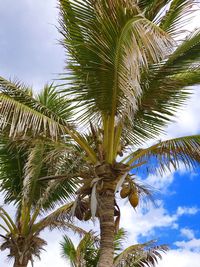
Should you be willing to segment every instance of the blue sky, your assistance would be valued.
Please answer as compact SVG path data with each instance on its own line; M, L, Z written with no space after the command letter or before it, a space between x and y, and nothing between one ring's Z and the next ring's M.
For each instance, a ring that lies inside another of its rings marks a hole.
M171 174L167 172L162 178L158 175L150 176L144 178L144 182L153 186L159 190L157 197L158 206L156 207L150 204L148 206L140 207L135 213L128 203L122 203L122 220L121 224L129 233L127 244L158 238L160 243L166 243L170 245L172 250L165 255L163 261L158 264L158 267L166 267L170 266L183 267L198 267L200 260L200 203L199 190L200 186L199 171L188 173L182 165L180 170ZM59 36L56 29L58 11L56 8L56 0L20 0L16 1L10 0L0 1L0 75L9 78L17 78L32 86L36 90L40 90L46 82L50 82L57 77L56 74L62 72L64 64L64 51L58 44ZM177 114L177 122L170 125L167 129L167 137L161 138L175 137L183 135L196 134L200 133L200 109L199 102L200 96L199 87L194 88L194 94L184 109ZM60 258L59 242L62 238L62 233L56 231L51 233L46 231L41 235L48 240L47 252L41 254L41 262L36 262L35 267L47 266L52 267L57 266L62 267L70 266ZM6 253L0 253L0 266L4 267L13 266L6 262ZM189 27L200 26L197 19ZM84 226L88 229L93 227L92 223ZM8 211L13 214L13 209L11 206ZM75 239L77 243L77 236Z
M152 234L151 238L158 236L161 243L169 244L173 248L177 247L174 242L178 240L183 240L183 235L180 229L190 229L193 231L196 238L200 238L200 228L199 222L200 216L199 209L200 205L199 190L199 185L200 183L198 173L192 174L189 172L175 172L173 182L169 185L164 193L160 192L158 196L164 203L164 207L168 212L170 214L175 214L180 207L185 208L193 208L193 212L192 210L184 215L179 217L174 226L166 228L164 227L155 230L155 234L156 235Z

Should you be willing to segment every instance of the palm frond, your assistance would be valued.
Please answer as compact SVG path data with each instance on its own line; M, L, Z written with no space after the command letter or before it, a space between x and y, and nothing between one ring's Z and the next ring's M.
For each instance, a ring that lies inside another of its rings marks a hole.
M38 100L38 102L49 110L62 120L69 123L71 121L73 114L70 105L70 101L66 99L63 95L61 95L55 87L54 87L53 84L49 85L44 86L43 90L36 96L36 100Z
M46 216L46 217L42 219L33 226L34 232L38 232L38 233L44 229L44 228L54 226L54 223L59 222L65 222L66 219L68 222L71 216L71 210L73 206L73 203L69 203L67 204L66 204L57 209L50 214Z
M65 120L58 114L54 113L52 106L50 107L47 102L48 101L44 102L45 94L47 99L47 92L50 99L52 97L57 106L59 101L59 97L58 93L55 97L55 92L50 85L50 87L45 87L44 90L38 98L37 100L31 95L24 89L21 85L10 82L0 76L0 101L1 121L0 126L2 130L6 127L9 128L10 136L14 136L18 134L24 135L31 130L32 134L36 135L38 133L56 138L58 135L58 133L66 133L66 130L64 130L67 124ZM68 116L68 120L71 115L69 111ZM41 103L38 100L42 101L43 98L43 103ZM66 110L66 103L64 110ZM47 106L43 105L46 104Z
M194 15L194 10L193 6L197 3L197 1L191 0L175 0L171 1L170 6L168 10L165 15L161 18L161 22L159 24L160 27L171 34L176 35L182 33L183 29L183 28L191 19L191 15Z
M147 266L150 267L154 267L162 257L161 253L166 252L169 248L165 245L156 245L156 241L150 241L146 243L134 245L127 248L114 259L114 266L117 267L143 267Z
M183 87L181 88L197 85L200 83L200 68L198 67L187 71L188 72L183 72L179 74L173 76L172 79L172 83L173 81L175 85L176 83L177 89ZM191 88L190 90L192 91Z
M0 225L1 230L2 228L8 235L10 233L9 228L1 224ZM2 235L0 235L1 236L2 238ZM4 237L5 236L3 236L3 237Z
M1 208L0 206L0 217L3 221L6 226L7 227L1 226L1 228L2 228L7 232L8 229L10 233L12 233L16 231L16 227L15 224L12 219L9 215L2 206Z
M160 142L148 148L144 149L139 149L129 156L128 164L132 164L134 162L147 162L142 167L146 167L149 173L155 173L158 169L162 173L163 171L174 169L178 169L181 163L187 168L194 168L198 166L200 161L200 138L199 134L194 136L187 136L168 140Z
M28 154L28 158L26 163L24 167L24 172L23 189L22 191L23 197L24 204L29 206L32 205L35 194L36 186L39 175L40 177L41 170L43 163L44 144L40 141L37 141L34 147L31 147Z
M181 70L186 70L187 67L192 67L193 62L194 63L198 64L200 57L199 46L200 48L200 30L198 29L194 29L186 38L177 48L174 52L169 58L167 62L164 64L163 69L161 67L161 71L163 70L166 75L168 74L168 71L173 70L175 74L176 73L176 69L180 74Z
M0 93L0 99L1 107L0 105L1 117L1 124L0 126L3 130L9 127L10 131L10 136L24 135L31 130L34 135L38 134L42 134L53 137L55 139L61 132L62 134L66 133L61 125L47 116L36 110L30 107L26 104L16 100L10 96Z
M41 210L41 208L46 209L51 208L55 208L57 204L62 204L67 202L65 201L72 201L76 195L74 195L79 185L80 180L78 177L80 176L80 172L86 164L84 160L84 155L83 151L78 151L75 145L71 146L62 142L51 142L46 144L48 149L49 150L45 151L45 155L43 159L43 163L47 171L40 174L40 177L38 178L38 182L40 186L40 195L35 208Z
M0 129L6 130L10 132L10 136L14 137L20 135L25 136L29 131L35 136L46 136L55 140L59 138L71 136L85 151L91 159L91 161L96 162L96 157L94 151L90 148L82 135L73 129L74 127L69 123L70 117L72 114L67 99L60 96L60 94L51 87L49 88L45 87L44 91L38 96L38 100L34 99L30 94L18 85L16 85L0 77L0 113L1 111ZM57 110L59 114L55 114ZM43 103L38 102L43 100Z
M82 266L93 267L97 266L98 260L98 253L99 239L91 232L87 232L81 240L78 245L77 248L75 248L70 238L66 236L64 236L64 240L61 244L62 252L63 257L64 257L69 260L72 266Z
M0 182L1 180L0 187L1 190L4 194L4 202L9 204L12 200L15 203L19 202L20 198L21 190L23 186L23 167L25 163L27 155L26 154L26 150L19 147L19 146L8 140L8 138L2 135L0 137L0 173L1 171Z
M67 98L65 104L61 98L60 94L56 93L56 92L52 85L48 86L45 86L43 90L37 97L37 99L34 98L32 93L30 94L29 90L25 87L19 83L15 83L8 81L4 78L0 76L0 90L1 94L7 96L28 107L46 116L46 117L54 119L57 122L61 122L61 124L66 125L66 121L64 121L61 114L60 113L56 114L55 109L53 106L54 104L58 105L58 102L61 101L60 103L64 104L65 108L64 107L65 114L64 119L66 119L66 114L69 121L71 116L69 104L67 102ZM51 105L48 104L50 103L46 100L51 98ZM68 116L66 110L68 104L69 111L68 109ZM53 104L52 99L55 103Z
M78 245L76 250L77 254L77 262L81 265L83 264L89 266L87 267L92 267L97 265L98 259L98 251L99 239L92 234L92 232L88 232L82 239Z
M115 236L114 247L115 255L117 255L121 250L122 252L123 244L125 242L127 235L127 233L124 228L120 228L117 232Z
M73 94L73 101L81 104L85 111L85 119L91 114L95 112L122 114L128 113L131 109L135 110L137 103L137 99L141 92L140 83L140 73L143 68L147 67L148 62L156 62L165 56L172 44L170 38L160 29L141 15L135 4L130 2L126 6L120 1L112 2L111 7L102 2L95 4L91 1L87 1L84 5L81 1L66 1L60 1L61 15L61 32L64 37L63 44L69 55L69 62L67 66L69 72L66 80L68 88L63 90L68 94ZM84 117L82 110L81 117Z
M123 135L131 144L136 145L140 144L149 139L154 138L159 134L163 132L163 128L171 121L172 121L178 109L180 109L192 93L192 89L191 86L196 85L200 83L199 76L199 60L200 34L198 30L196 30L186 38L187 39L182 42L166 61L150 66L149 71L143 73L142 80L142 90L143 92L140 98L140 102L138 108L133 117L133 123L126 123L126 126Z
M51 230L56 229L54 228L61 230L70 231L68 230L72 231L74 234L78 234L81 238L82 237L88 233L87 231L80 227L79 227L72 223L70 223L66 221L60 220L62 221L56 221L51 224L49 228Z
M170 1L171 0L139 0L138 3L139 6L143 11L145 15L149 20L154 21L158 18L160 14L166 6Z
M71 267L77 267L76 256L77 256L76 254L76 250L72 241L69 237L65 235L63 238L63 241L60 243L61 247L61 254L63 258L65 258L70 261L70 263Z

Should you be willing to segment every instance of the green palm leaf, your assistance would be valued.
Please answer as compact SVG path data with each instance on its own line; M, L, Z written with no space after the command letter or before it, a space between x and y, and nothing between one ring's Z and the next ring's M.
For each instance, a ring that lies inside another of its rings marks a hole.
M10 131L10 135L25 134L26 132L31 130L34 135L39 133L49 135L55 138L58 136L58 133L67 133L64 129L66 125L63 120L49 109L36 100L32 97L25 91L18 86L5 80L1 77L0 82L1 87L0 92L0 97L1 107L0 107L2 119L1 122L1 127L3 129L9 125Z
M199 52L200 36L199 31L194 31L171 55L168 60L160 65L153 65L146 74L144 73L142 81L143 93L141 96L139 106L134 115L133 124L127 122L127 128L124 134L132 144L136 144L144 142L145 140L153 138L163 131L164 126L168 124L173 118L176 112L185 102L192 93L191 85L196 85L200 83L199 77Z
M67 99L60 96L51 85L49 88L45 87L41 94L36 99L29 95L29 91L25 90L18 85L16 85L0 77L0 104L1 102L0 110L1 114L0 129L8 131L10 136L25 135L30 132L35 136L46 136L55 139L62 138L63 136L67 137L71 136L85 151L91 159L91 161L96 162L96 156L93 150L88 145L84 137L73 129L72 125L69 123L72 114Z
M19 202L20 197L21 189L23 186L23 174L24 170L23 169L26 159L26 150L19 147L15 146L8 142L7 138L1 135L0 142L0 170L1 174L0 178L1 184L1 191L3 192L4 196L4 201L9 204L12 200L15 203Z
M170 1L171 0L139 0L138 3L139 7L145 12L145 15L148 19L153 21L156 20L157 17L159 13Z
M171 1L169 10L166 13L161 19L161 21L159 25L162 29L174 35L178 35L178 34L182 33L183 29L182 29L186 24L190 22L192 13L194 16L194 10L193 5L198 2L197 1L191 0L175 0Z
M128 164L132 164L133 162L142 163L147 167L149 173L153 172L153 173L157 170L164 171L167 169L171 170L172 168L177 169L181 166L179 165L182 164L187 168L194 168L198 166L200 161L200 135L194 136L187 136L168 140L160 142L148 148L144 149L139 149L127 158Z
M137 105L137 99L141 92L140 85L140 70L147 67L147 61L156 62L164 57L166 50L171 44L171 39L164 32L141 15L137 7L132 4L127 9L127 13L124 15L124 8L121 3L117 1L114 5L113 16L108 15L110 11L108 6L103 2L96 5L89 1L83 4L79 1L73 2L65 0L60 2L62 12L61 23L61 32L64 36L63 43L68 52L70 60L68 66L69 72L67 77L69 88L64 90L69 94L74 94L74 102L84 105L86 117L89 115L88 110L92 112L114 113L116 112L121 114L124 110L128 113L129 108L135 109ZM124 107L124 98L126 98L126 107ZM118 20L116 21L115 13L117 14ZM82 10L80 10L80 5L82 5ZM90 15L86 18L86 13ZM134 60L129 61L130 57ZM132 48L134 43L134 51Z
M62 238L64 239L60 244L62 248L62 254L61 254L63 258L69 259L70 261L70 263L71 267L77 267L76 260L76 250L74 245L72 241L69 237L65 236Z
M72 241L69 237L65 236L64 237L62 243L61 241L62 255L63 257L70 261L71 265L77 267L82 266L93 267L97 266L98 260L98 247L97 249L98 239L90 232L86 233L85 233L84 237L81 240L76 249Z
M134 245L127 248L116 257L115 256L114 262L114 266L117 267L143 267L147 266L150 267L154 267L162 257L161 253L168 251L168 247L164 245L156 245L156 241L150 241L146 243Z

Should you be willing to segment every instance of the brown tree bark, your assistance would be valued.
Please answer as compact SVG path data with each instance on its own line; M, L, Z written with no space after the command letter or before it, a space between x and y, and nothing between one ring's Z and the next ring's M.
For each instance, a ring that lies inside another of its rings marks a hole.
M19 257L16 257L14 263L13 267L27 267L28 263L28 261L24 261L26 260L22 261L22 263L20 263Z
M100 255L98 265L98 267L112 267L113 265L114 251L114 238L115 234L114 213L114 190L109 189L99 194L99 210L100 230L100 238L101 236L100 245Z

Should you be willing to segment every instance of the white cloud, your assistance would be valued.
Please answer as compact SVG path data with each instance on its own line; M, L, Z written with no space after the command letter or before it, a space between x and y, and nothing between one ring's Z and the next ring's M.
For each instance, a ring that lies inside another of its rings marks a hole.
M184 250L195 252L200 252L200 239L196 238L192 229L186 228L182 228L181 231L180 231L183 237L185 236L185 237L190 240L184 241L186 240L178 241L177 241L174 243L179 249Z
M190 240L186 241L178 241L174 243L178 248L179 249L175 249L171 250L164 255L163 256L163 260L159 262L158 266L156 267L167 267L171 266L182 267L188 267L190 266L195 267L199 267L200 259L200 239L195 238L194 232L192 229L186 228L182 228L180 231L181 235L186 238Z
M149 175L145 180L144 182L149 185L156 189L157 190L162 190L162 193L164 193L168 192L168 187L173 183L174 179L174 172L172 171L173 172L166 171L165 174L161 175Z
M185 250L172 250L163 255L163 259L158 263L157 267L199 267L200 259L200 254L196 252L193 252Z
M182 236L183 236L189 239L193 239L194 237L194 231L192 229L186 228L182 228L180 231Z
M162 194L172 194L176 193L168 190L170 185L174 182L175 174L175 172L181 174L179 175L189 174L192 180L192 177L195 177L196 173L193 172L189 173L183 163L179 163L178 168L176 171L171 163L170 170L168 169L167 168L163 174L157 174L159 173L154 174L150 174L146 179L141 181L143 183L145 183L158 190L162 192Z
M200 252L200 239L192 238L194 239L192 239L188 241L178 241L174 243L176 246L182 249L187 250L198 252Z
M43 237L46 239L44 240L48 240L48 244L45 248L46 251L42 252L41 257L41 261L36 260L34 263L34 267L45 267L43 266L53 267L57 266L62 267L68 267L71 265L66 260L61 257L61 249L60 244L59 244L62 239L62 233L58 231L55 231L50 233L47 231L44 232ZM30 265L27 267L31 267L31 263Z
M174 214L170 214L164 207L164 204L161 200L158 208L150 204L145 208L138 208L135 213L133 209L128 203L121 208L122 215L121 216L121 226L128 230L130 234L129 237L129 244L137 243L140 235L147 237L150 235L154 235L154 231L158 228L163 228L161 227L169 228L178 229L178 221L181 216L188 215L195 215L199 210L195 207L178 207L176 212ZM157 238L156 235L152 238Z
M185 215L183 214L194 215L199 212L199 209L196 207L178 207L177 211L177 215L180 216Z
M200 112L199 105L199 101L196 100L200 98L200 93L199 88L195 87L194 92L194 93L190 99L181 111L177 112L177 119L176 123L171 123L167 129L167 137L169 138L174 137L172 138L187 135L197 134L199 132L200 126L200 121L199 110Z

